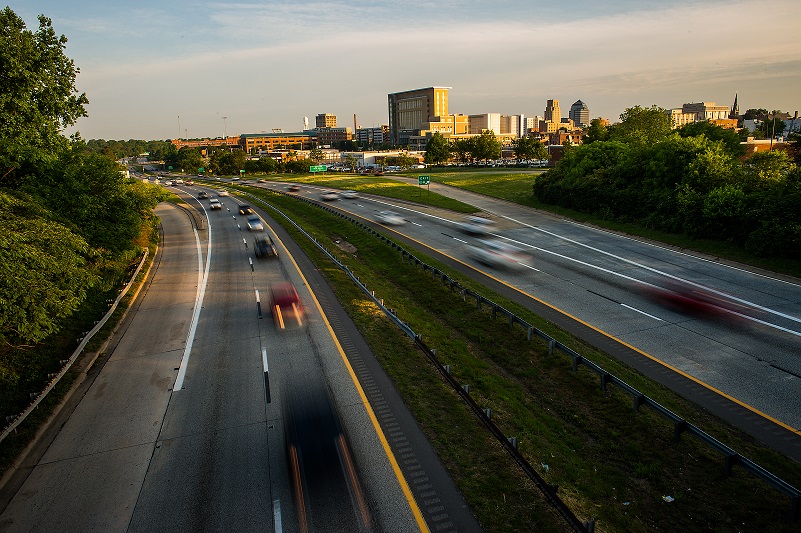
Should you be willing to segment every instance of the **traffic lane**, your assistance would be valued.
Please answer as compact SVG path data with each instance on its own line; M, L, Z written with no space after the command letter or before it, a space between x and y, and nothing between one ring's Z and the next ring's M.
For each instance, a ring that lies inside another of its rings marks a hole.
M132 317L114 351L67 420L20 490L3 513L0 522L2 531L125 531L147 470L157 436L169 399L169 389L182 353L176 338L176 328L153 327L153 324L183 324L183 333L191 316L196 291L197 251L189 219L185 213L171 204L160 204L155 211L162 221L164 243L153 266L153 282L143 290L131 309ZM171 297L163 295L162 290L171 290Z
M273 522L269 461L266 453L265 400L259 336L259 323L252 277L246 259L244 244L233 214L225 209L209 214L212 234L212 255L208 283L183 386L174 392L161 429L156 451L132 520L133 530L152 530L154 523L166 529L217 530L221 529L246 530L257 524ZM172 494L171 503L165 506L165 494Z
M275 229L275 240L279 248L279 258L291 254L304 274L304 281L295 285L307 309L318 306L323 310L320 321L312 314L309 318L307 327L320 333L312 336L316 340L328 338L335 339L337 357L323 357L325 374L347 433L377 522L387 530L418 531L419 527L411 515L407 496L399 486L398 475L390 462L395 459L397 467L406 474L405 480L411 480L410 491L420 505L424 505L423 513L430 527L445 531L457 530L474 531L480 528L442 464L354 325L315 265L305 255L296 243L289 238L285 230L270 217L268 213L262 215L269 227ZM381 448L378 432L372 424L374 415L383 429L383 437L394 452L394 456ZM256 271L275 268L271 260L256 262ZM268 347L271 382L279 386L273 379L274 363ZM291 338L296 332L283 332L278 338ZM358 386L351 376L351 371L358 379ZM313 290L313 303L309 300ZM286 464L280 460L278 466Z

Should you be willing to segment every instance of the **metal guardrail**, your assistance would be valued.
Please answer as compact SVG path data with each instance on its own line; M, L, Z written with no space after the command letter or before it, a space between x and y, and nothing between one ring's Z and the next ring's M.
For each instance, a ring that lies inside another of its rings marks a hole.
M80 341L79 345L68 359L63 361L63 364L59 372L55 374L42 391L38 393L31 393L32 403L26 408L24 412L14 417L9 417L8 424L0 434L0 443L20 425L58 383L74 363L82 352L86 345L99 330L104 326L108 319L112 316L121 300L127 293L141 270L148 256L149 250L145 249L143 256L128 282L126 282L123 289L110 306L108 311Z
M687 433L699 439L724 455L724 473L729 474L733 466L738 464L789 497L791 501L790 520L796 522L801 511L801 491L684 419L585 357L501 306L453 280L445 273L421 260L384 235L365 224L323 204L309 200L291 196L323 209L367 231L400 252L402 259L410 261L421 267L423 272L430 271L433 278L439 278L442 284L449 284L451 291L459 290L465 302L469 295L480 309L483 303L489 305L494 319L500 313L508 318L511 329L517 324L525 328L528 341L535 335L548 343L549 355L557 349L572 359L573 370L577 371L579 366L583 366L599 375L602 390L606 391L608 383L615 385L633 398L634 414L644 404L674 424L674 435L678 440L682 433ZM438 361L435 354L422 343L422 338L380 303L350 271L314 238L277 208L255 196L249 195L278 212L309 238L354 280L404 331L414 339L445 376L451 375ZM514 457L509 441L492 423L483 411L470 400L468 392L451 378L445 377L471 406L499 439ZM552 497L559 501L554 488L551 494L548 484L532 469L530 473L524 465L529 464L517 453L515 459L543 492L550 501ZM579 531L592 531L595 527L591 521L580 525ZM575 524L568 516L572 516L577 521L571 511L565 506L569 515L563 514L570 524Z

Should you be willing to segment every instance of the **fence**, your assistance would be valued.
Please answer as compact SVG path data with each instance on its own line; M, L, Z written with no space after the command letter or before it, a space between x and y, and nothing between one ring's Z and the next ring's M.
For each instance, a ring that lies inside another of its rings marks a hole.
M642 405L649 407L673 424L675 438L679 439L682 433L692 435L724 455L724 472L728 475L733 467L739 464L748 471L789 497L791 501L789 517L791 521L797 521L801 508L801 491L668 409L572 349L491 300L465 287L442 271L424 262L384 235L371 227L326 205L311 200L291 196L321 208L353 224L380 239L388 245L400 252L402 260L414 262L424 272L430 272L432 278L439 278L442 284L448 284L451 291L458 290L466 302L468 297L474 299L479 308L485 304L491 308L493 319L499 314L507 316L511 329L518 325L524 329L529 341L535 336L547 342L550 355L558 351L571 358L573 370L577 371L581 365L598 375L601 389L606 391L609 384L617 386L632 398L634 414ZM426 354L445 377L500 441L518 463L572 526L579 531L593 531L594 527L592 522L581 524L565 505L565 513L560 507L556 489L545 482L518 453L513 439L506 438L490 419L490 414L479 407L470 399L469 388L461 387L450 375L449 369L440 364L435 353L424 344L421 336L416 334L407 323L403 322L381 303L374 296L353 274L313 237L306 232L285 214L270 204L264 203L282 215L320 248L364 290L396 324L404 330Z

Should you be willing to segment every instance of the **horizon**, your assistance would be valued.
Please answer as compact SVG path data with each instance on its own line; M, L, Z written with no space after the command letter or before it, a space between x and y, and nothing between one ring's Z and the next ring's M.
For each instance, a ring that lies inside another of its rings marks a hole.
M68 37L65 52L80 70L75 88L88 96L87 114L64 133L80 132L82 139L138 139L211 138L281 129L288 132L302 131L305 116L313 126L316 114L336 114L338 127L352 127L354 113L361 128L387 124L387 94L433 86L449 86L449 113L543 116L547 99L558 99L565 111L578 99L586 103L592 118L603 117L615 123L624 110L633 106L676 108L686 103L707 101L731 107L737 93L741 111L756 107L793 113L800 107L797 88L801 85L801 41L793 38L801 7L796 0L671 0L576 1L569 6L519 0L488 6L478 0L404 3L343 1L323 3L307 0L285 4L268 0L191 2L180 0L166 4L143 0L132 7L91 0L73 6L54 0L17 0L8 6L24 20L28 30L37 31L39 13L51 19L56 34ZM758 37L756 29L768 28L770 39Z

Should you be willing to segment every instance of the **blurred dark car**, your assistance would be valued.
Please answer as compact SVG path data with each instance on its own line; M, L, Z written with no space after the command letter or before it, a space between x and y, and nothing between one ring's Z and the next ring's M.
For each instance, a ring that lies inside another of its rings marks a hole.
M208 194L204 191L200 191L198 194L198 198L201 199L206 199L208 198Z
M254 212L250 205L246 204L241 204L239 207L239 213L243 215L246 215L254 213Z
M277 248L269 235L256 237L254 241L254 252L257 258L269 258L278 256Z
M324 384L316 384L296 377L289 388L284 406L285 447L300 531L331 531L364 532L373 531L371 514L346 435L327 388Z

